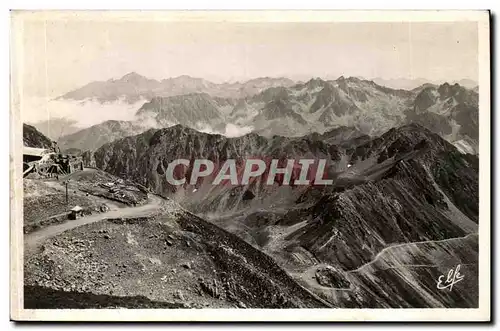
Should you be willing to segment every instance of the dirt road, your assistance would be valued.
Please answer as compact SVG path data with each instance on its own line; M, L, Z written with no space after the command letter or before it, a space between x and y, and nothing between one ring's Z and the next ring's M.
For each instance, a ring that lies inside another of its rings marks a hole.
M90 215L79 219L60 224L55 224L25 235L24 238L24 243L25 253L33 250L40 244L49 238L71 229L87 224L111 218L126 218L146 216L150 215L156 211L159 210L162 205L163 199L157 196L149 194L148 198L148 202L147 204L135 207L129 207L112 210L106 213Z
M311 266L305 270L300 272L290 272L291 275L297 280L308 285L306 287L324 292L341 291L352 290L348 288L331 288L320 285L316 280L315 276L317 269L330 267L330 265L325 263L320 263ZM370 261L353 270L345 271L347 275L357 273L376 263L383 255L396 249L401 248L409 247L421 244L436 243L443 243L462 240L478 234L476 232L462 237L460 237L431 241L433 240L425 241L394 244L383 249ZM430 264L398 264L390 267L391 268L399 268L422 267L435 267L438 265ZM389 267L385 266L383 270L387 270ZM398 255L393 253L392 253L392 255Z

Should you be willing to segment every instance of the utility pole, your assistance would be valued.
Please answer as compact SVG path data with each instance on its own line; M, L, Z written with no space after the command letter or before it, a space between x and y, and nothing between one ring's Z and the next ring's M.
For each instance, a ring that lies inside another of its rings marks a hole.
M67 180L65 181L66 201L66 207L68 208L66 208L68 211L69 205L68 189L69 180Z

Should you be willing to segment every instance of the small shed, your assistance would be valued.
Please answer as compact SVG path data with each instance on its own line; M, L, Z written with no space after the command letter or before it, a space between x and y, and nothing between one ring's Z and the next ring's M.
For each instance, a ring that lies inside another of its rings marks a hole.
M83 216L83 208L77 205L78 206L73 207L70 211L69 218L73 220L77 219L79 217Z

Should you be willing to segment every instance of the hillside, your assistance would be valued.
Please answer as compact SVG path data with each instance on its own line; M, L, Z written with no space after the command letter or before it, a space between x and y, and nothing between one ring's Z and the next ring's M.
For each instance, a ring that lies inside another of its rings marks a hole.
M162 199L162 208L151 215L143 217L111 218L70 229L43 242L40 247L25 259L24 270L24 296L25 308L139 308L320 308L328 305L301 287L270 258L237 237L183 210L173 202Z
M28 147L45 148L51 148L52 144L51 140L35 128L33 125L23 124L23 145Z

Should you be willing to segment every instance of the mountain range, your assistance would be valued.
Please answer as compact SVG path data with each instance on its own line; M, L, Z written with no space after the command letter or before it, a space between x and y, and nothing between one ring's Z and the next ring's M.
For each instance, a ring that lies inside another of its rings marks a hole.
M237 98L245 97L259 92L263 89L273 86L289 86L295 84L292 80L285 78L273 78L267 77L252 79L242 83L238 82L217 84L201 78L196 78L185 75L173 78L164 79L160 81L153 79L149 79L134 72L130 72L119 79L112 79L105 81L96 81L62 95L58 99L80 100L93 99L102 102L110 102L123 99L131 104L142 99L149 100L155 97L162 97L194 93L208 93L213 96Z
M422 78L409 79L405 78L391 79L385 79L377 77L372 80L380 85L386 86L391 88L411 90L419 87L425 84L440 85L446 82L442 81L434 81ZM456 83L469 89L474 89L479 85L476 81L469 79L461 79L459 80L450 82L452 85Z
M243 133L250 131L268 137L275 135L288 136L300 136L315 132L322 133L338 126L352 127L367 135L376 136L394 127L410 123L418 123L456 144L464 152L477 153L478 141L478 92L456 84L433 85L427 83L412 90L392 89L367 80L352 77L326 81L318 78L295 84L289 80L264 78L244 83L245 87L254 86L254 93L237 93L238 98L211 88L215 86L230 86L226 84L215 85L203 80L183 76L168 80L174 86L185 86L180 91L175 87L168 90L172 94L187 92L186 85L208 92L190 92L186 94L167 96L151 96L160 90L150 86L167 83L150 80L136 74L130 74L116 81L92 83L81 89L72 92L62 97L103 98L101 94L92 92L94 88L87 86L101 86L95 89L110 94L104 100L113 100L119 97L113 88L107 88L107 83L116 86L144 86L140 88L130 88L133 93L126 98L151 97L138 111L134 120L128 125L117 126L110 120L73 134L61 137L59 144L70 148L78 148L84 150L93 150L114 139L138 133L136 128L160 128L179 124L203 131L224 134L228 125L238 128L244 128ZM82 143L78 137L99 134L101 139L92 139Z

